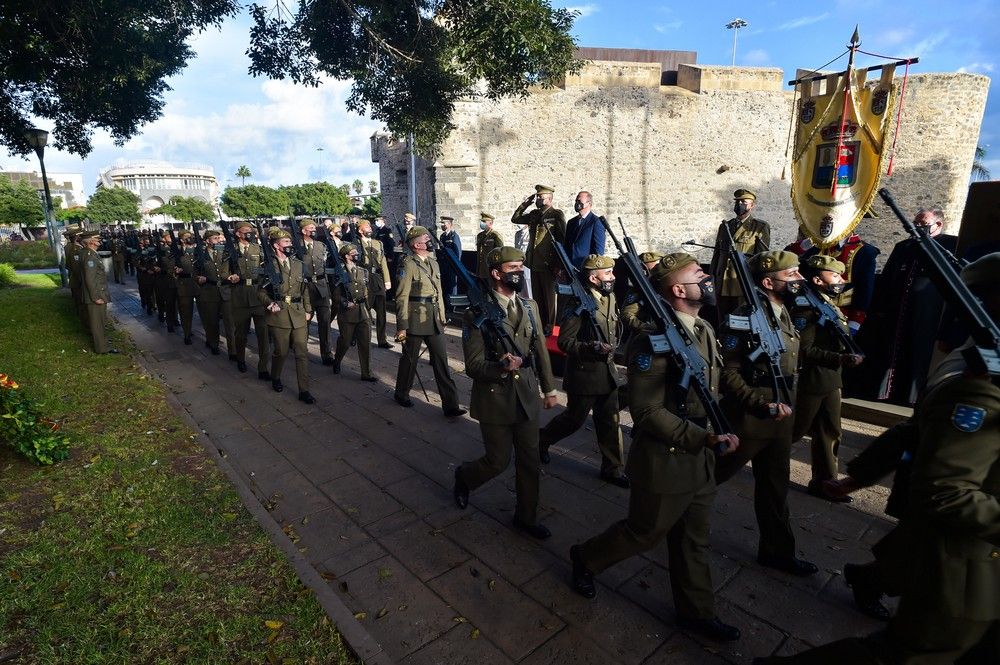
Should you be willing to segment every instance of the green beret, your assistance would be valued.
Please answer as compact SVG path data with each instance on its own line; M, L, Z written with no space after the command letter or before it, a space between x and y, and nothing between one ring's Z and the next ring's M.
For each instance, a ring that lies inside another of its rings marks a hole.
M749 266L754 277L759 279L770 273L776 272L787 269L797 267L799 263L799 258L796 254L786 251L775 250L775 251L762 252L755 255L749 260Z
M816 254L806 259L805 264L809 269L817 271L829 271L843 274L846 270L846 266L840 261L830 256L820 254Z
M526 255L520 250L514 247L506 246L492 249L487 256L487 265L491 268L496 267L508 262L523 261Z
M208 229L203 232L203 239L207 239L214 236L224 235L221 230L216 230Z
M697 263L696 258L690 254L682 252L677 252L664 255L650 272L650 278L652 282L657 283L671 274L689 265Z
M183 230L178 233L178 237L181 238L185 238L185 237L194 235L192 231L187 230Z
M612 268L614 267L614 261L609 257L590 254L584 261L582 265L582 269L587 270L594 270Z
M235 229L236 231L240 231L243 228L249 228L253 231L255 229L254 225L249 222L245 221L241 221L236 224Z
M291 235L286 231L277 227L271 227L271 229L267 232L269 241L273 243L278 240L285 238L291 238Z
M756 194L749 190L741 188L736 190L733 196L735 200L745 199L756 200Z
M429 235L429 231L425 228L421 226L414 226L407 231L406 236L406 241L408 242L423 235Z
M416 217L413 213L409 212L408 212L404 214L404 220L411 221L416 221Z
M317 222L311 218L307 217L299 220L299 228L303 228L308 225L317 225Z
M341 256L347 256L350 252L358 250L357 246L351 243L346 243L340 246L338 251Z
M535 189L537 194L554 193L554 188L549 186L540 184L536 184Z
M961 277L963 281L967 286L972 287L984 284L996 284L1000 283L1000 252L995 252L986 255L967 265L961 272Z
M639 257L641 263L645 264L646 263L659 262L663 257L663 255L657 252L652 251L642 253Z
M481 219L485 221L492 221L496 218L495 217L488 213L485 212L481 213Z

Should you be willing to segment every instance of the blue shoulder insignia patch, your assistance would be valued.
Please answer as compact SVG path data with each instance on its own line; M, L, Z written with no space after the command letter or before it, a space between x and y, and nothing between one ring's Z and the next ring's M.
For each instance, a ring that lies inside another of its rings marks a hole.
M721 343L723 348L730 351L735 349L738 345L739 341L737 335L727 334L722 337Z
M986 414L986 410L982 408L959 403L954 408L952 415L952 424L960 431L968 433L972 433L978 431L981 427L985 419Z
M626 295L625 304L628 305L633 304L639 300L638 293L631 292Z
M635 362L638 370L643 372L647 371L651 368L652 362L652 354L646 353L640 353L642 354L637 354Z
M807 319L804 317L796 317L793 321L794 326L800 333L806 328L807 324Z

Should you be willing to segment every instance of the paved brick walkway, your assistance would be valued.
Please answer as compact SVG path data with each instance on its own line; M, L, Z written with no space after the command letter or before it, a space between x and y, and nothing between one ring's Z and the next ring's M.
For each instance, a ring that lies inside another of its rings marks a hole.
M311 385L318 404L309 407L296 400L293 361L286 364L282 395L256 378L254 357L247 360L251 371L240 375L224 355L210 356L199 332L192 347L140 310L132 282L128 287L113 286L112 314L134 339L147 364L170 389L231 465L244 476L259 501L393 661L411 664L464 663L747 663L752 656L795 652L807 646L874 630L880 625L855 611L839 571L845 561L868 561L868 548L892 526L880 515L887 489L878 486L862 493L852 507L834 506L804 494L808 449L799 443L793 461L792 519L800 553L820 566L820 574L803 580L759 567L755 562L757 530L752 508L751 472L747 468L720 489L715 505L712 544L719 616L744 631L740 642L717 645L675 628L664 547L624 562L600 575L597 599L588 602L570 590L567 550L625 515L629 493L598 479L599 459L590 426L553 448L553 463L542 468L541 519L555 535L541 544L512 530L513 469L474 493L467 511L458 510L451 500L454 466L483 454L478 424L470 419L444 419L429 366L423 361L419 370L432 397L429 405L415 386L413 409L400 408L391 398L399 351L373 349L373 369L381 383L360 382L356 353L349 354L339 377L318 363L318 344L311 335ZM460 332L450 329L448 348L462 403L467 405L472 383L462 372ZM848 459L879 430L848 420L842 458Z

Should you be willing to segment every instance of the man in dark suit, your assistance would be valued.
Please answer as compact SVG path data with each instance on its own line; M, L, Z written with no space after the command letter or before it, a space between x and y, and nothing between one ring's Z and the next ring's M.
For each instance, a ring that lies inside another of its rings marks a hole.
M604 226L592 211L592 198L590 192L580 191L576 197L574 208L577 214L567 222L567 229L564 245L572 263L575 267L580 268L584 260L590 255L604 256L606 240L606 231Z
M462 251L461 240L457 232L453 230L454 219L449 216L440 216L440 228L441 232L439 237L441 248L438 253L438 257L442 251L449 250L461 261ZM451 297L457 294L457 283L458 277L446 260L437 261L441 267L441 281L446 311L451 311Z

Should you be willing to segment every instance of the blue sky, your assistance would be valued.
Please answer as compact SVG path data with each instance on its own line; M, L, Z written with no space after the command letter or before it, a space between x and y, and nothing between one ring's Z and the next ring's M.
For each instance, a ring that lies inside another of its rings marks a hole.
M247 74L248 18L244 15L194 39L198 55L179 76L172 78L163 116L122 147L114 146L105 133L95 134L95 151L85 159L50 149L46 151L46 167L53 172L83 172L86 193L91 195L99 171L117 160L160 159L213 166L221 187L240 184L233 174L241 163L250 166L256 183L274 185L325 180L336 184L377 179L377 165L372 163L368 137L381 127L344 109L349 83L330 80L316 90L284 82L255 79ZM929 1L837 0L811 4L800 2L650 2L639 0L553 3L581 11L573 32L579 45L696 51L701 64L731 64L734 33L724 25L738 16L750 24L738 34L736 65L781 67L789 80L797 68L816 68L844 50L856 23L860 25L862 49L891 56L920 56L921 62L910 70L916 73L969 71L992 76L1000 71L1000 41L993 35L999 14L997 0L945 3ZM996 179L1000 177L1000 91L991 90L979 144L987 148L987 164ZM26 161L0 154L3 169L37 169L37 160ZM873 59L861 56L859 64L875 64Z

